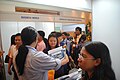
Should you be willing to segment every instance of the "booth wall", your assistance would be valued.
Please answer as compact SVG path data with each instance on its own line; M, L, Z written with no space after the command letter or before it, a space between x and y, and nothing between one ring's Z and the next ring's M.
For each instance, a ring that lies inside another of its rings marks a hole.
M93 18L93 31L92 36L93 36L92 38L94 41L98 40L96 41L101 41L105 43L109 48L110 49L110 53L112 60L112 65L114 70L116 74L117 80L120 80L120 73L119 68L120 70L120 63L119 65L120 59L120 36L119 38L120 34L120 14L119 16L120 11L120 7L119 3L120 5L120 0L93 0L92 14Z

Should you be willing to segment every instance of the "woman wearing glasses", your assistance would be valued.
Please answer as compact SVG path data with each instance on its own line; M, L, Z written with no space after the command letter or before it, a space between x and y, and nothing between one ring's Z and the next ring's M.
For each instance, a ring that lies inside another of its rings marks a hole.
M116 80L114 72L111 66L111 60L109 51L107 47L104 43L100 42L90 42L88 43L83 47L82 48L79 55L78 62L79 67L84 71L85 71L85 73L82 78L82 80Z

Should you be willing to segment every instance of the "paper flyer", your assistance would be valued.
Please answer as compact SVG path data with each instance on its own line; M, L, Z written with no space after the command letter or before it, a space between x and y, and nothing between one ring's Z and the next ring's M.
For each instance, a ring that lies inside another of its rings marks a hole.
M48 51L48 55L52 56L50 57L56 58L63 59L64 57L65 48L64 50L62 47L63 46L56 48Z

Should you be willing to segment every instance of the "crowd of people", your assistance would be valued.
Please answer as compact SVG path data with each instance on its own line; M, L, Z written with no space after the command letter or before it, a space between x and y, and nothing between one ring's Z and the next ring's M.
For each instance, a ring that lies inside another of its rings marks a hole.
M81 68L82 70L82 76L81 80L116 80L114 72L112 69L111 64L111 62L109 50L105 44L101 42L97 41L91 42L93 41L89 42L86 39L86 35L84 34L82 34L82 30L80 27L76 27L75 29L74 36L69 36L71 35L66 32L56 32L54 31L50 33L47 39L43 36L45 36L45 32L41 30L37 31L35 28L31 27L26 27L20 32L22 33L18 33L15 35L11 36L11 45L8 54L9 58L8 67L8 72L11 76L11 68L14 73L14 80L53 80L65 75L69 74L69 71L74 68ZM64 54L64 59L54 58L48 55L48 51L59 47L62 46L63 49L65 49Z

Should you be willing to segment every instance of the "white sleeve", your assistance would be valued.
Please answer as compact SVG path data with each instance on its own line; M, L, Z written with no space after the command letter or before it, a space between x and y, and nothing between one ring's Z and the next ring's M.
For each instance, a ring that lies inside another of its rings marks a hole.
M31 64L34 69L37 69L44 72L52 69L57 70L61 67L61 60L59 59L55 59L42 52L37 53L33 58L32 57Z

